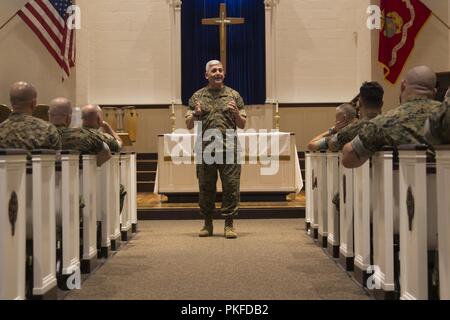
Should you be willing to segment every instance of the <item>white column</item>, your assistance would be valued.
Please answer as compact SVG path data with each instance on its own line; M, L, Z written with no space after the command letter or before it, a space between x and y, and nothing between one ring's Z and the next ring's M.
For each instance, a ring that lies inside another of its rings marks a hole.
M111 250L117 250L120 246L121 237L120 228L120 164L119 166L120 158L120 154L114 154L110 160L111 170L111 192L110 196L111 200L110 224L109 235L111 242Z
M313 194L312 187L313 189L312 172L312 167L311 156L312 156L310 152L306 152L305 155L305 173L306 179L305 183L306 187L305 193L306 201L306 209L305 218L306 228L310 231L312 219L313 211L314 210L313 205L314 204L313 199Z
M181 14L182 0L167 0L169 5L170 24L171 34L171 100L176 104L181 104L181 37Z
M81 185L83 198L86 206L83 209L83 250L82 259L88 261L97 257L96 235L97 225L97 203L96 174L96 159L95 155L82 155L83 169L81 173L82 179Z
M353 259L354 255L353 236L353 170L345 168L341 162L340 179L340 248L340 257L342 257L342 260L346 260ZM350 268L347 260L346 267Z
M264 0L265 8L265 23L266 61L266 103L274 103L277 98L276 81L276 50L277 46L276 39L276 25L277 5L280 0Z
M130 198L130 214L133 232L136 232L137 224L137 190L136 163L136 153L132 153L130 156L130 194L129 192Z
M327 202L327 156L325 152L320 152L317 156L317 177L318 215L318 238L320 246L326 247L327 243L328 229L328 223L327 219L328 215L327 211L328 207Z
M355 273L363 274L362 278L357 277L358 282L362 281L364 282L365 278L364 274L367 270L370 264L370 200L371 191L370 188L370 161L366 161L361 167L354 169L354 250L355 256L354 261L355 269ZM360 283L362 286L366 285L365 283Z
M25 196L26 154L24 150L22 153L11 154L6 150L0 150L0 213L0 256L0 300L25 299L25 275L26 253L26 200ZM10 216L10 212L15 214L15 218Z
M327 153L327 204L328 226L328 245L332 251L334 247L339 247L339 215L336 209L335 205L332 201L334 197L339 191L339 153Z
M450 151L448 145L446 150L437 150L436 156L437 164L437 178L438 212L438 237L439 259L439 275L440 295L440 299L450 300L450 234L449 230L450 222L450 198L448 195L450 188Z
M131 235L131 220L130 211L131 207L130 190L130 154L122 154L120 162L120 181L124 188L127 193L125 197L124 202L123 208L120 216L121 226L122 240L125 241L129 240L128 238L129 232Z
M93 31L90 27L90 16L91 8L89 8L92 1L88 0L77 0L77 4L81 9L81 29L76 30L76 67L72 69L75 73L76 80L75 105L79 107L86 104L91 103L89 93L91 73L90 72L90 62L91 58L90 53L90 44L91 34Z
M318 154L316 153L311 153L310 157L311 161L311 167L312 171L311 175L312 183L312 197L311 197L313 202L312 206L311 219L311 237L316 238L317 238L318 234L319 222L318 218L319 214L318 209L318 200L317 179L318 181L317 174L318 168L317 164L317 160Z
M404 150L400 149L399 153L400 165L400 174L399 178L400 184L400 262L401 268L400 272L401 294L401 299L428 299L428 249L433 249L433 226L436 222L436 194L432 200L432 192L436 193L436 186L432 186L435 181L435 175L427 177L426 158L425 149Z
M27 217L32 217L33 261L33 287L32 294L36 296L42 296L57 286L56 273L56 228L55 219L56 215L55 210L55 152L51 153L35 151L37 152L32 154L32 194L27 196L30 202L28 209Z
M60 208L62 216L62 246L63 250L62 265L62 275L70 275L80 268L79 254L80 249L79 240L79 230L80 224L79 211L79 155L75 153L70 154L63 151L61 155L61 208Z
M97 187L98 185L97 191L98 209L97 211L99 214L98 218L101 223L101 249L103 258L108 258L108 251L111 246L110 233L110 228L112 217L112 209L114 205L114 200L112 191L113 185L114 187L112 180L114 177L112 173L112 161L111 159L99 167L97 167L98 176Z
M393 155L392 151L383 151L377 153L373 158L373 163L372 172L374 192L373 211L373 242L375 274L375 284L379 284L379 288L387 292L392 292L395 290L394 275L394 262L393 241L394 231L393 227L394 195L394 190Z

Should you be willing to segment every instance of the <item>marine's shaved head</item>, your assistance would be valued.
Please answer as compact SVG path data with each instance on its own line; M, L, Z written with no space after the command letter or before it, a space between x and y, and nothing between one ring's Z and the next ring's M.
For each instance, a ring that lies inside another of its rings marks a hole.
M68 127L70 125L72 112L72 106L71 101L63 97L59 97L54 99L50 102L49 115L49 121L53 124L57 126L64 126Z
M101 108L97 105L91 104L89 104L82 107L82 114L83 126L85 127L98 129L101 125L103 121L102 116L102 112Z
M409 70L406 75L405 79L402 83L402 102L406 102L409 97L424 97L432 99L436 96L436 90L437 78L435 73L430 67L426 66L418 66Z
M31 111L36 104L37 92L33 85L27 83L22 81L13 84L10 88L10 100L13 111L23 111L27 110Z
M72 113L72 105L71 101L66 98L63 97L59 97L54 99L50 102L49 114L52 115L71 115Z
M336 112L339 113L340 113L346 116L346 118L350 120L356 118L356 110L352 105L348 103L345 103L340 105L336 108Z

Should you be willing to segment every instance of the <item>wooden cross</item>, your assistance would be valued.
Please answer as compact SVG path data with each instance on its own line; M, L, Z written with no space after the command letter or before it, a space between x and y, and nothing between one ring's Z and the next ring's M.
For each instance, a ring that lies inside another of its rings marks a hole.
M224 72L226 71L227 51L227 30L225 26L235 24L245 24L245 18L233 18L227 17L226 7L226 3L220 3L220 16L216 18L210 18L202 19L202 25L218 25L220 29L220 58L223 66Z

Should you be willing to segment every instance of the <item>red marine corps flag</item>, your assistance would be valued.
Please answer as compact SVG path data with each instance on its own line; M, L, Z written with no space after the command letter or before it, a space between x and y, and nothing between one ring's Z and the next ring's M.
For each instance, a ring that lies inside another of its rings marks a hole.
M419 0L381 0L380 5L383 19L382 28L380 33L379 50L379 62L383 64L385 78L392 83L395 83L402 70L404 65L414 46L416 36L432 13L430 9Z

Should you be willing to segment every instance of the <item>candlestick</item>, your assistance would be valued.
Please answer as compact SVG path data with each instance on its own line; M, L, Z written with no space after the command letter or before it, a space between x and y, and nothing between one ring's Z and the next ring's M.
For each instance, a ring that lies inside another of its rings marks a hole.
M277 99L276 104L275 112L278 113L279 111L279 104Z

